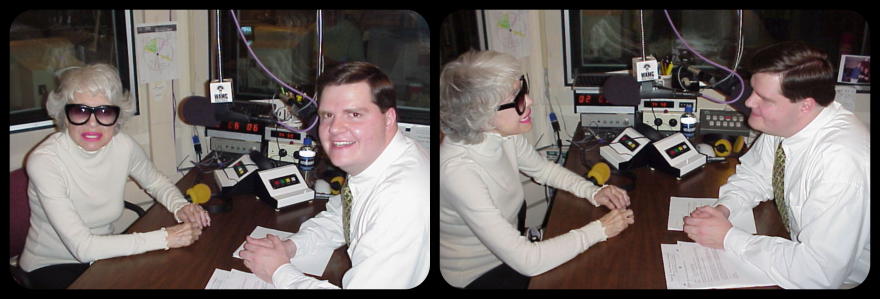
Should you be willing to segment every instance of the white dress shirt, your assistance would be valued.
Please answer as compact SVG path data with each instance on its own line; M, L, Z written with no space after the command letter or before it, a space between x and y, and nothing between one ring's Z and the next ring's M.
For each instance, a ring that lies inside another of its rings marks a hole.
M570 192L578 197L587 198L594 206L598 206L593 198L599 187L559 165L549 161L536 152L522 135L503 137L496 133L485 133L484 142L473 145L467 145L446 139L440 147L440 271L446 282L455 287L465 287L483 274L504 263L523 275L532 276L548 271L573 258L594 244L606 240L605 229L598 220L559 236L533 244L520 234L516 227L518 213L524 201L524 194L518 171L530 176L535 180Z
M430 266L430 178L431 178L429 153L415 141L397 131L392 141L374 162L361 173L348 178L353 198L351 210L351 242L348 251L353 267L343 275L342 287L346 289L377 288L413 288L422 283L427 276ZM297 253L307 254L317 251L334 250L345 244L342 223L342 208L340 196L333 196L326 205L327 209L301 225L300 230L289 237L297 245ZM291 264L286 264L276 269L272 279L275 286L281 288L338 288L334 285L305 275Z
M789 138L785 138L764 134L758 138L750 151L742 156L736 172L719 191L719 201L715 204L728 206L731 218L763 201L773 199L771 180L776 148L780 141L785 152L784 189L792 240L776 237L752 235L734 227L728 232L724 241L725 249L743 258L760 269L782 288L838 288L845 284L861 283L867 275L870 265L870 137L868 129L851 113L835 101L802 130Z

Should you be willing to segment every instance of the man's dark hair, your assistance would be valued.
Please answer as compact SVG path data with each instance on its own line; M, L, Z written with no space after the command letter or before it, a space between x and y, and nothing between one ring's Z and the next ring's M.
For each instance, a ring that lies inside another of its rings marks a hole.
M824 107L828 106L835 99L835 72L825 52L811 45L801 42L784 42L769 46L756 52L751 60L750 69L751 74L765 73L781 75L781 90L783 95L795 102L811 97L815 99L816 103Z
M316 85L320 101L320 95L326 87L365 82L369 85L372 93L374 103L379 107L381 112L384 113L390 108L396 108L396 92L393 84L389 77L376 66L366 62L351 62L337 65L323 73L318 79Z

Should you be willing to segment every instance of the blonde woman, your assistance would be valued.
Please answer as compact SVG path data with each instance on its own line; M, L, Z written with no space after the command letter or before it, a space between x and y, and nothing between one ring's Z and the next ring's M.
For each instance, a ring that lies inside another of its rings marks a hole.
M521 134L532 129L532 99L528 94L528 81L514 56L490 51L472 51L447 64L442 71L440 85L440 110L441 126L445 139L440 147L440 272L450 285L460 288L526 288L530 277L550 270L580 254L594 244L615 236L634 222L632 210L626 209L631 200L624 190L614 186L597 186L574 173L545 159L531 147ZM600 219L552 239L531 243L517 231L517 216L524 203L523 189L519 179L519 171L538 181L571 192L597 206L604 205L611 211Z
M47 109L50 116L55 119L59 131L49 136L28 155L26 166L29 179L28 193L31 210L31 224L20 264L36 288L65 288L71 283L96 260L138 254L148 251L188 246L198 239L203 227L210 225L210 219L206 211L197 204L188 204L178 188L165 176L157 170L134 139L119 130L134 113L133 99L123 90L116 68L105 64L82 66L61 71L59 87L48 96ZM184 223L152 232L114 235L112 223L122 216L125 184L129 176Z

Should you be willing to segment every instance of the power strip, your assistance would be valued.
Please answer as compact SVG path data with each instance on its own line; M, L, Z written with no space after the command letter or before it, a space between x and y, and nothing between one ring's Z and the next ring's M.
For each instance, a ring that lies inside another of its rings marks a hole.
M268 158L273 160L286 162L293 163L298 163L298 159L294 159L294 153L299 150L302 146L302 144L279 143L273 142L268 142L267 149L268 154ZM280 157L279 153L281 148L286 151L286 155L284 157Z

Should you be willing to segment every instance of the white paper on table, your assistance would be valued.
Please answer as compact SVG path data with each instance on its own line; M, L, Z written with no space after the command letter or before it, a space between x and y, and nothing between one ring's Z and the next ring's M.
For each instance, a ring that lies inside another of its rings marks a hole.
M225 283L225 289L275 289L274 285L266 282L259 278L254 274L237 270L235 269L231 269L229 277Z
M663 259L667 289L687 289L685 275L684 266L679 257L678 248L678 244L661 244L661 252Z
M275 286L262 280L252 273L244 272L234 269L230 271L219 269L215 269L213 274L205 288L206 289L275 289Z
M225 283L230 275L230 271L219 269L215 269L214 272L205 288L206 289L225 289Z
M687 242L678 242L678 244L661 244L661 248L666 276L667 288L672 289L687 288L691 289L714 288L728 288L766 286L771 286L776 284L759 269L747 262L728 252L705 247L695 243Z
M324 251L320 251L310 255L298 254L292 259L290 261L293 266L304 273L318 276L322 276L333 252L332 250L328 250ZM276 235L282 240L293 233L257 226L249 236L253 238L266 238L268 234ZM233 257L241 259L239 252L244 249L245 240L239 248L234 251Z
M697 208L703 206L714 204L718 198L699 198L677 197L671 197L668 218L668 230L679 231L683 231L683 217L688 216ZM730 219L731 223L736 227L752 234L757 234L756 226L752 209L748 210Z

